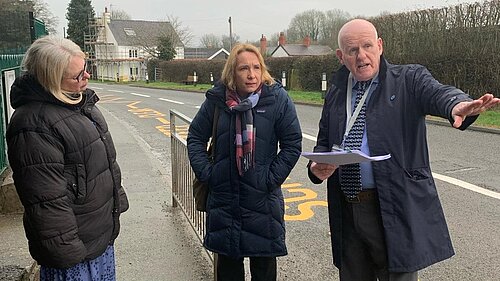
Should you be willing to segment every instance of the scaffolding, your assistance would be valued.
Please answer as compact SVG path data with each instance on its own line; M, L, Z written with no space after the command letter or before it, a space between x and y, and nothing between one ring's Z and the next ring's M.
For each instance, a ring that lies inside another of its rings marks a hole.
M111 20L111 15L106 10L102 17L93 17L88 19L88 29L84 34L84 51L87 57L88 70L92 79L99 80L129 81L140 80L147 80L146 60L142 50L132 49L122 50L123 47L117 46L109 40L111 36L108 34L109 30L108 25Z

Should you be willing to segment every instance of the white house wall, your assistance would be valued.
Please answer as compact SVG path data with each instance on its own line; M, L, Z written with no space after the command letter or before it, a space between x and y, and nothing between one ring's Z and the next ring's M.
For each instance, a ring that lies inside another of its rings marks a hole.
M184 48L182 47L175 47L176 55L175 54L174 59L184 59L185 57L184 52Z
M289 57L289 56L284 50L282 47L279 47L272 55L272 57Z

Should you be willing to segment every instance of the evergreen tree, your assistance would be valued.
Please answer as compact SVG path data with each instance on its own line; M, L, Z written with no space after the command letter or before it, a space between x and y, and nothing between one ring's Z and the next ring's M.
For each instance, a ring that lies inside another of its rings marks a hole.
M158 37L157 56L159 59L168 61L173 59L175 57L176 53L175 49L170 38L162 36L163 37Z
M89 19L93 19L95 15L94 9L91 3L91 0L71 0L68 6L66 16L68 23L67 37L73 41L80 46L83 51L84 48L84 34L89 32Z

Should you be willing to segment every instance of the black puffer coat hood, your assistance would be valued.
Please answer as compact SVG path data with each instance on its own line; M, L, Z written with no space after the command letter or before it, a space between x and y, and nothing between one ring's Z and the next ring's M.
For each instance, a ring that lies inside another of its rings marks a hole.
M63 103L56 98L49 92L43 88L41 84L38 83L34 77L28 74L25 74L18 78L17 78L11 88L11 97L10 95L11 106L15 109L27 103L34 102L46 102L55 104L63 106L72 106Z

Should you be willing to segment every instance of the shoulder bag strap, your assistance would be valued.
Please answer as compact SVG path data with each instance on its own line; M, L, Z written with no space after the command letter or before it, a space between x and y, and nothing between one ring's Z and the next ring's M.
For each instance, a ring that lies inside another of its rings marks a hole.
M216 104L215 106L213 119L212 128L212 135L209 147L211 147L210 155L210 159L212 159L213 160L215 156L215 146L217 131L217 127L219 116L219 108Z

